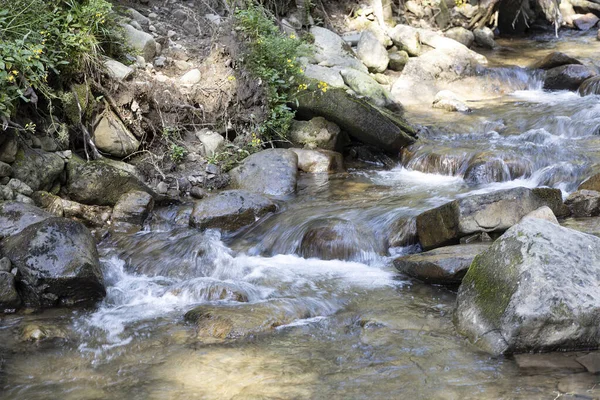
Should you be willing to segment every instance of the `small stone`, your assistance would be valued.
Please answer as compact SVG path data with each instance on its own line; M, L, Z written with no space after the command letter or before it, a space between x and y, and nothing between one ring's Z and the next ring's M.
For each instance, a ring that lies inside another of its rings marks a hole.
M169 30L167 33L167 37L170 38L174 38L176 36L176 32L172 30Z
M7 186L3 185L0 185L0 199L3 200L13 200L15 196L13 190Z
M20 273L19 272L18 268L14 267L16 268L12 268L10 272L11 272L12 275L16 276Z
M197 199L201 199L205 198L208 194L208 192L203 188L197 186L193 186L190 191L190 195L195 198Z
M0 272L10 272L12 267L12 264L9 258L8 257L4 257L0 259Z
M167 183L165 182L161 182L157 185L156 189L157 193L162 194L166 194L169 188Z
M128 79L132 75L134 71L133 69L115 60L111 59L104 60L104 65L110 77L116 80L121 81Z
M159 16L155 13L153 12L149 14L148 17L148 18L153 19L155 19Z
M14 178L9 181L9 182L7 186L14 191L20 194L27 196L32 195L33 191L31 187L25 183L15 178Z
M135 20L131 20L128 24L135 28L141 31L143 30L142 26L136 21Z
M12 176L13 171L11 166L8 164L1 161L0 162L0 177L8 177Z
M190 67L191 69L191 63L181 60L177 60L173 63L176 67L178 69L182 71L187 71Z
M209 162L206 167L206 171L208 174L212 174L214 175L218 174L220 170L219 167L214 164L210 164Z
M485 48L491 49L495 48L496 44L495 44L493 31L489 27L480 28L473 30L475 42L478 45Z
M172 17L175 19L179 21L185 21L187 18L187 14L184 10L180 9L178 9L174 11L173 10Z
M25 196L21 194L17 194L15 198L16 201L21 202L27 204L35 204L35 202L29 197Z
M196 84L200 82L201 78L201 74L200 70L196 68L191 70L185 74L180 78L180 82L184 84Z
M150 25L148 29L151 32L156 32L157 30L155 26L151 25Z
M166 57L162 56L155 58L154 63L153 63L155 67L157 67L161 68L165 66L167 60Z
M198 28L196 24L192 21L188 19L188 20L183 23L183 27L188 33L193 34L198 34Z

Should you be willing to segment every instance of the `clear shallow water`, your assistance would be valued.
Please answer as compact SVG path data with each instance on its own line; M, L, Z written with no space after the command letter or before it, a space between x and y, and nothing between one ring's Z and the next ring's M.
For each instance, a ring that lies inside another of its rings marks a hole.
M470 101L473 112L466 115L409 107L407 117L424 125L421 141L404 153L402 161L395 169L362 168L331 176L301 176L297 197L282 204L279 212L235 237L223 237L216 231L201 232L184 226L189 206L157 210L146 231L133 235L111 237L99 245L108 289L107 298L94 310L50 310L40 314L3 316L0 321L1 399L325 399L378 399L401 398L432 399L555 399L560 383L573 377L561 373L523 374L512 359L493 359L477 350L456 334L450 319L456 295L450 290L422 284L397 274L391 265L394 255L419 251L410 241L410 217L460 196L519 186L552 186L569 193L596 168L599 153L600 97L582 97L566 92L548 93L541 91L536 77L521 69L502 69L491 75L494 80L509 80L515 90L492 100ZM228 337L217 334L224 326L186 324L184 314L199 304L234 327ZM20 341L21 331L33 325L41 327L55 339L36 344ZM326 232L332 239L327 247L306 245L311 232ZM482 155L491 167L471 177L467 173L472 159ZM577 38L575 47L591 58L585 39ZM537 45L517 42L519 53ZM599 396L596 389L585 393L593 399ZM553 44L549 39L541 48L546 52ZM504 49L499 58L511 53Z

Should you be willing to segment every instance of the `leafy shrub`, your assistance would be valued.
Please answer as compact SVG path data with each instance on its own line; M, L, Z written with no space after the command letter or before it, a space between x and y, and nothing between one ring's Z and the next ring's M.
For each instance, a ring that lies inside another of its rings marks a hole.
M265 120L259 128L259 132L266 141L285 138L295 114L287 105L294 101L294 96L298 91L302 82L303 70L297 61L298 57L309 51L309 47L293 35L289 36L281 33L271 17L263 7L250 2L245 8L236 10L236 27L244 36L247 45L243 61L248 70L265 85L268 113Z
M27 102L36 100L41 93L48 101L57 96L55 90L79 73L88 73L97 69L100 54L107 52L112 53L118 42L122 42L111 4L104 0L0 0L0 116L8 120L15 112L20 100Z

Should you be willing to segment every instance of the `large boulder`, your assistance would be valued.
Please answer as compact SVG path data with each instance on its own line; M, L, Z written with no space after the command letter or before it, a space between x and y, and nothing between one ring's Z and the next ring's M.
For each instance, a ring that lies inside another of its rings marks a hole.
M459 290L454 320L458 331L479 347L495 355L506 353L594 348L600 346L600 293L597 288L600 283L600 238L564 228L544 220L528 218L511 228L485 252L475 258L466 275Z
M139 30L128 24L122 24L125 39L128 45L132 48L138 51L144 58L147 61L153 60L154 56L156 53L156 43L153 37L148 33Z
M152 210L154 205L154 200L151 195L143 191L130 191L121 196L115 205L112 214L112 219L113 229L120 231L127 231L129 232L139 230Z
M559 67L553 68L547 71L546 74L543 87L548 90L570 90L574 91L578 89L583 82L597 74L586 66L580 65L564 65Z
M389 64L388 66L390 70L397 71L402 71L409 60L409 56L406 51L400 50L402 51L393 51L388 54L389 60Z
M367 30L362 33L357 48L357 56L371 72L383 72L388 68L389 58L386 48L384 47L373 33Z
M573 217L595 217L600 215L600 192L583 189L585 190L580 190L573 193L566 199L565 203Z
M330 88L346 88L344 81L340 73L342 67L327 67L318 65L308 64L304 70L304 76L317 82L323 82L327 84Z
M520 221L527 214L543 206L549 206L557 217L565 216L568 212L562 201L562 192L558 189L550 189L546 188L530 189L521 187L458 199L431 210L425 212L417 216L417 232L421 246L426 250L458 243L461 238L474 233L483 232L503 232Z
M359 60L356 57L349 45L337 34L325 28L314 26L309 30L314 38L314 47L315 51L313 55L315 63L322 66L331 67L335 66L342 67L347 67L367 72L367 67Z
M374 105L380 107L386 107L395 104L389 92L367 73L348 68L346 68L339 71L346 85L360 96L365 98Z
M589 30L596 26L600 19L596 15L592 13L582 14L577 14L572 17L573 24L578 30L585 31Z
M296 144L301 145L309 149L319 148L327 150L335 150L337 138L340 132L340 128L336 124L329 121L322 117L316 117L308 121L293 121L288 134L291 141Z
M140 143L112 111L108 111L103 115L94 131L94 142L99 150L115 157L125 157L138 150Z
M66 186L67 192L70 198L77 202L85 204L103 205L114 206L123 194L132 191L143 191L150 194L157 199L157 195L136 176L128 171L128 167L120 168L114 165L114 162L108 163L101 160L86 162L80 159L72 158L67 164L67 182Z
M92 303L105 296L105 289L94 238L85 226L78 222L63 218L49 218L25 228L19 233L3 240L0 244L1 250L18 270L20 277L17 288L25 305L33 307L46 307L58 305L67 306Z
M230 171L231 181L232 187L246 190L272 196L283 196L291 194L296 191L297 180L298 158L294 151L283 149L268 149L251 155L245 159L241 165L235 168Z
M394 28L389 30L388 34L395 46L400 50L406 51L410 56L419 56L421 53L421 44L419 31L415 28L408 25L396 25Z
M56 154L43 151L39 149L20 149L17 154L15 161L12 165L13 171L13 177L25 183L34 190L50 190L59 178L65 167L65 160Z
M297 114L306 118L321 116L335 123L349 134L359 140L390 153L395 154L402 148L415 142L416 131L402 118L383 109L377 107L362 99L352 96L342 89L333 89L318 93L305 93L298 96Z
M484 48L493 49L496 45L494 39L494 34L491 29L487 27L479 28L473 30L474 38L477 45Z
M343 157L341 153L327 150L316 150L291 148L298 156L298 166L299 170L308 173L331 173L343 171Z
M471 47L473 45L475 38L473 33L467 29L462 27L453 27L445 32L444 35L449 38L454 40L462 44L467 47Z
M558 67L566 65L579 65L582 63L580 61L569 56L564 53L560 52L552 52L543 58L533 62L527 68L536 69L549 70Z
M428 283L435 284L455 285L460 283L470 266L475 256L485 251L489 247L490 243L477 243L473 244L469 244L444 247L417 254L409 255L398 258L394 260L394 266L401 272Z
M29 226L37 223L49 218L53 217L53 215L33 205L15 201L7 201L0 203L0 239L6 237L19 233Z
M276 211L277 207L272 201L261 195L241 190L228 190L195 202L189 221L191 226L202 229L219 229L231 232L236 231L255 222L260 218L271 212Z

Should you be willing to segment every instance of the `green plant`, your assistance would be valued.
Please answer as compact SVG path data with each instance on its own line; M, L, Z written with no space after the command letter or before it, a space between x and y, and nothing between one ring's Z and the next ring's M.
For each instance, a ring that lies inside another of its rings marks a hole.
M207 159L208 163L222 166L224 171L228 171L240 163L244 159L252 154L256 153L262 149L263 143L256 133L252 133L250 136L246 136L240 140L238 144L227 142L225 145L224 150L216 153Z
M0 117L7 120L14 114L20 101L28 102L37 101L40 95L50 102L57 96L56 90L68 83L77 75L97 70L102 53L114 53L117 43L122 42L115 15L112 11L112 5L104 0L0 0Z
M186 149L183 147L174 143L172 143L170 149L170 157L172 161L176 163L180 163L183 159L187 153Z
M265 92L268 109L265 119L258 128L261 135L265 140L285 139L295 113L287 106L294 101L302 81L303 71L297 60L300 55L307 53L310 48L294 35L288 36L279 31L271 16L262 6L249 2L245 8L236 10L236 27L243 34L247 45L243 60L245 66L253 76L260 79L265 86Z

